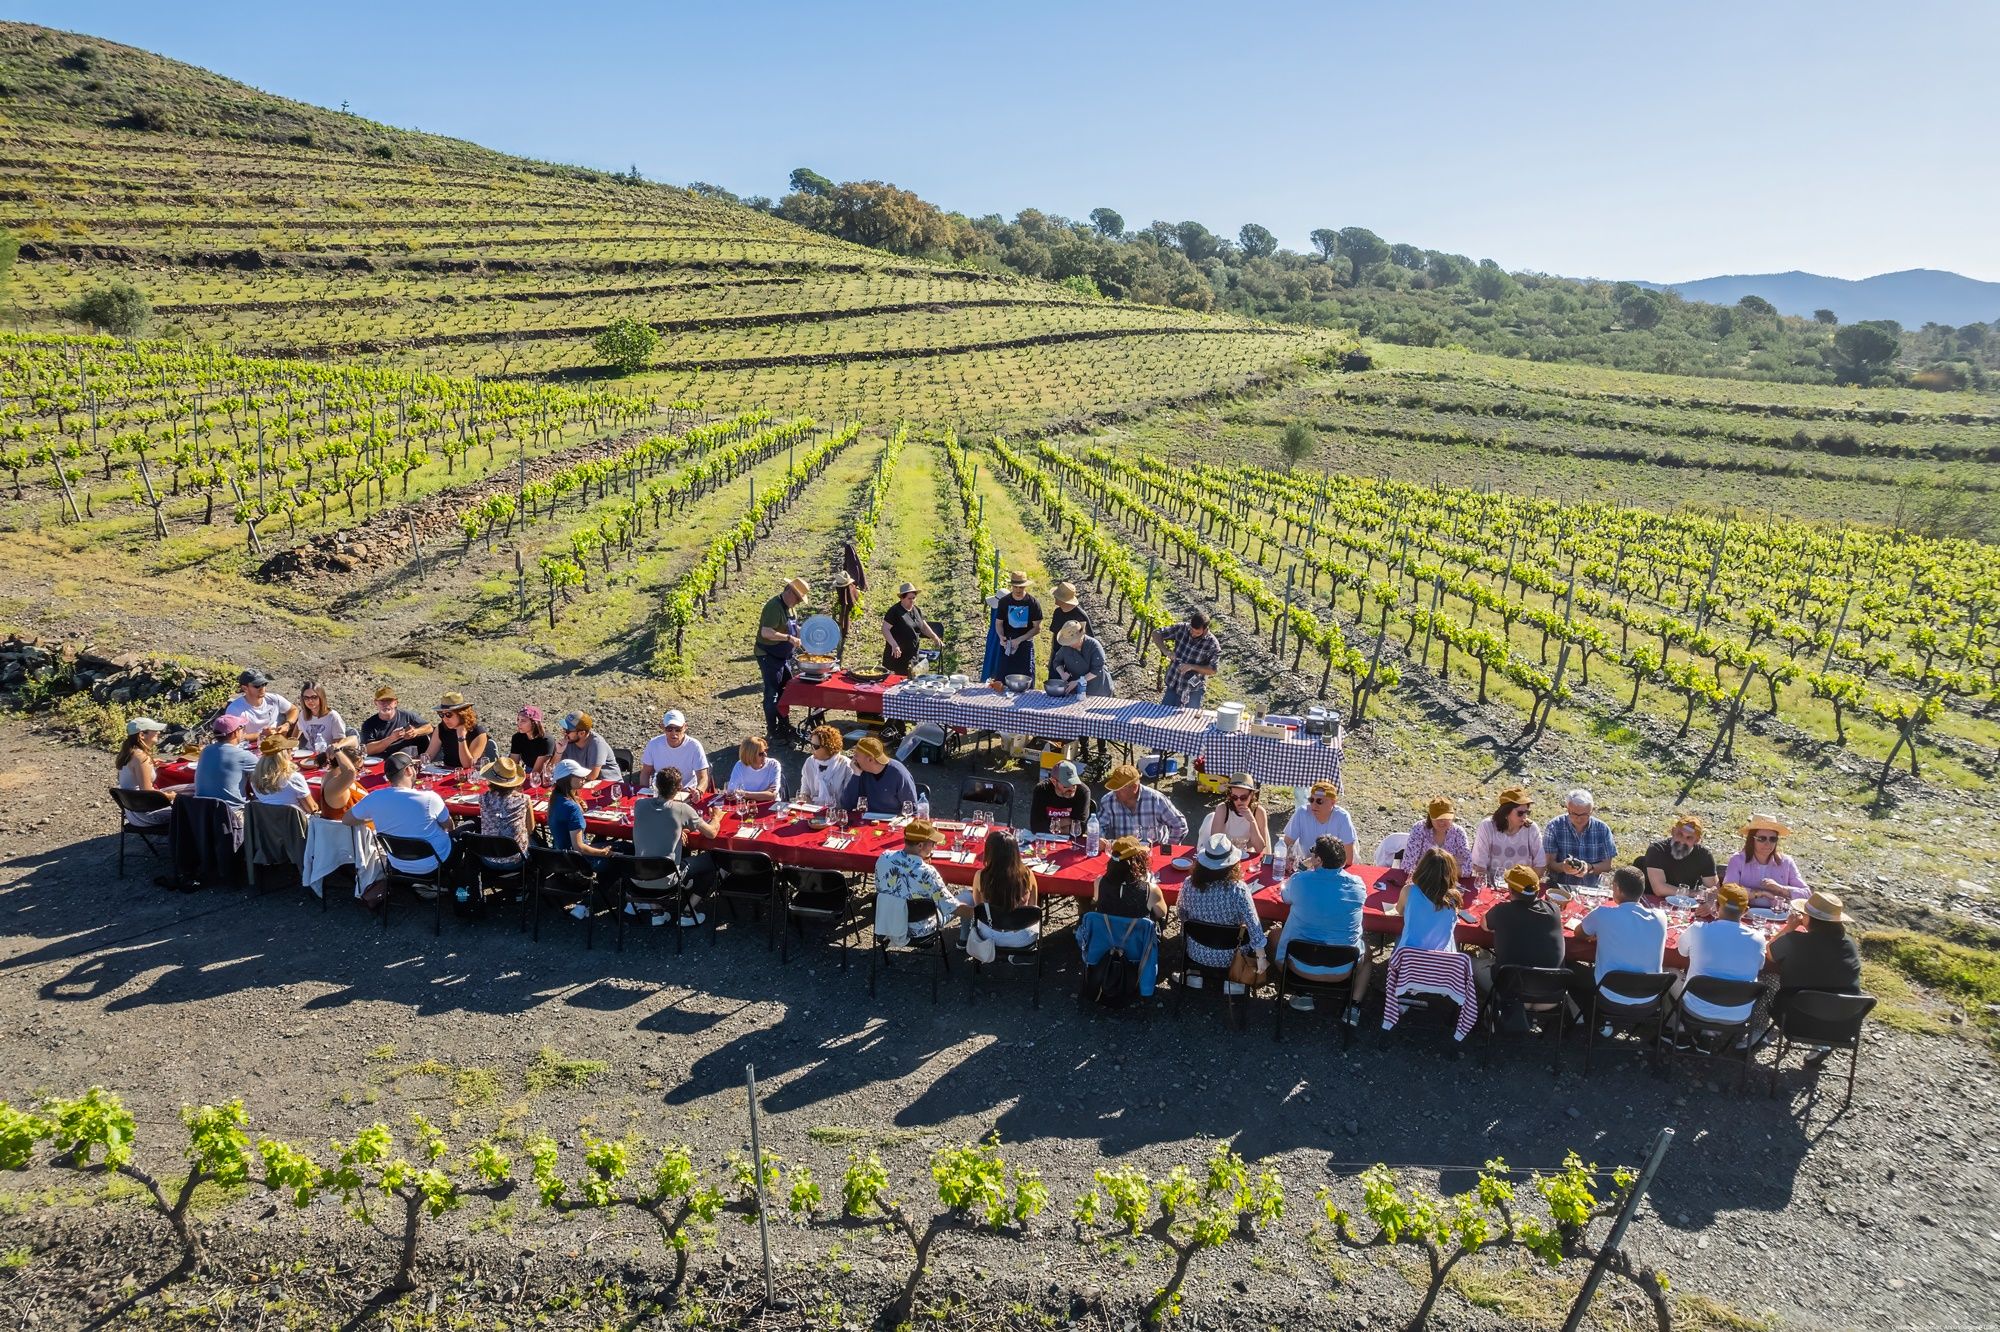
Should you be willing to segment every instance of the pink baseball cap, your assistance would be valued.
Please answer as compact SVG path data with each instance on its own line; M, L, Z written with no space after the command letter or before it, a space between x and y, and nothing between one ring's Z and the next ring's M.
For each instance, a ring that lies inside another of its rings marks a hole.
M524 705L517 714L518 718L538 722L543 721L543 714L536 705Z
M225 713L214 719L211 725L215 734L226 737L231 736L238 732L244 724L243 718L237 714Z

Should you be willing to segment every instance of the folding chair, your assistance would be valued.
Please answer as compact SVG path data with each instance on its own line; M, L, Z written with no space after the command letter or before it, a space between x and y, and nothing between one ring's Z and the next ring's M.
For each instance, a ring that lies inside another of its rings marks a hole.
M1015 792L1011 783L999 778L969 777L962 780L958 803L960 817L964 817L967 806L984 807L993 811L999 822L1005 824L1011 823L1011 815Z
M935 951L940 967L931 979L931 994L933 1005L937 1002L938 976L949 974L949 919L941 917L935 904L927 899L911 899L907 905L909 925L915 927L926 921L936 921L936 927L923 934L911 933L905 952ZM890 969L891 942L889 937L873 931L874 898L870 897L864 909L871 921L870 971L868 979L870 997L876 996L878 966L883 973Z
M434 936L441 935L443 903L450 891L444 880L445 862L427 840L381 833L378 829L377 835L390 859L384 870L385 894L380 905L381 925L386 929L390 901L397 886L407 887L420 901L428 894L434 910ZM430 861L430 868L415 872L398 869L395 864L396 859L411 863Z
M579 905L585 906L586 950L594 948L594 925L601 894L601 885L596 874L595 858L586 858L579 853L532 845L528 850L529 870L529 889L524 907L523 929L532 927L532 939L539 941L539 921L543 899L552 899L565 909Z
M1867 1017L1877 1003L1876 996L1863 992L1848 993L1800 988L1780 990L1772 1001L1770 1013L1780 1038L1770 1077L1768 1092L1774 1097L1785 1054L1793 1044L1829 1047L1847 1052L1851 1060L1843 1109L1851 1103L1858 1066L1861 1032Z
M1245 927L1241 925L1217 925L1182 917L1182 947L1179 953L1179 964L1174 973L1176 988L1173 1014L1179 1018L1190 972L1202 977L1205 989L1212 985L1222 993L1231 1024L1241 1030L1248 1018L1237 1009L1237 997L1227 992L1228 964L1216 967L1193 963L1188 951L1188 943L1233 953L1246 941ZM1246 988L1245 1001L1252 996Z
M855 902L854 883L847 875L832 871L806 869L797 871L779 883L780 899L777 925L780 942L781 962L789 964L789 930L796 925L803 941L805 923L811 920L826 923L838 938L840 949L840 969L847 970L850 929Z
M519 902L526 892L529 867L527 855L513 837L469 831L456 834L454 840L460 845L465 871L475 878L482 904L488 894L506 891Z
M624 780L628 782L636 782L636 768L633 750L627 747L613 746L611 751L614 759Z
M124 877L126 839L128 835L137 836L145 847L157 858L165 853L165 840L169 833L165 819L155 823L134 823L134 816L170 811L172 802L168 796L158 791L128 790L113 786L109 791L113 802L120 812L118 859L118 875ZM154 842L155 837L162 839L159 843Z
M1560 1076L1563 1034L1568 1022L1567 1003L1573 974L1565 967L1539 968L1520 965L1496 967L1492 991L1485 1001L1481 1015L1487 1040L1482 1050L1482 1064L1490 1064L1494 1045L1506 1035L1502 1028L1502 1016L1514 1005L1523 1013L1527 1027L1526 1035L1533 1035L1533 1019L1538 1014L1554 1014L1552 1072Z
M1031 1007L1039 1008L1039 994L1043 963L1042 940L1043 909L1038 906L1022 906L993 917L987 905L982 902L977 909L980 919L988 928L997 932L1008 933L1033 927L1035 931L1033 941L1025 945L1006 945L995 942L995 964L1014 965L1013 958L1033 958L1033 982L1031 992ZM968 1000L976 996L978 979L983 973L983 963L969 957Z
M1281 1040L1283 1015L1292 994L1301 994L1328 999L1339 998L1342 1002L1336 1016L1342 1029L1342 1049L1351 1047L1355 1027L1345 1021L1347 1007L1361 1004L1361 997L1353 993L1355 970L1361 955L1359 948L1299 940L1285 944L1286 959L1282 962L1274 962L1276 988L1273 1042ZM1347 966L1347 974L1338 978L1304 975L1293 968L1293 963L1327 970Z
M713 897L731 903L731 918L735 919L735 903L748 903L756 913L766 918L767 950L775 945L776 926L782 910L781 882L784 877L769 856L761 853L724 850L710 852L717 876Z
M616 855L608 858L608 872L615 875L619 887L617 951L622 951L627 917L666 915L673 922L677 953L684 951L686 927L682 920L692 913L691 884L688 873L671 858Z
M1594 983L1584 1043L1582 1073L1589 1074L1593 1049L1601 1027L1608 1027L1613 1032L1636 1032L1650 1024L1654 1031L1647 1052L1648 1061L1657 1068L1672 1003L1671 990L1677 978L1669 972L1647 973L1620 971L1605 974Z
M253 801L246 803L243 851L249 886L257 892L257 867L262 866L288 865L302 871L303 852L307 833L307 813L297 806Z
M1734 981L1708 976L1695 976L1688 979L1674 1006L1673 1017L1689 1040L1690 1049L1682 1050L1676 1042L1674 1054L1706 1059L1720 1058L1731 1052L1732 1044L1740 1041L1743 1047L1738 1069L1737 1088L1741 1089L1751 1063L1755 1045L1749 1038L1757 1002L1766 992L1764 984L1758 980ZM1721 1020L1701 1016L1689 1010L1686 1003L1690 997L1719 1008L1742 1007L1748 1009L1741 1019Z

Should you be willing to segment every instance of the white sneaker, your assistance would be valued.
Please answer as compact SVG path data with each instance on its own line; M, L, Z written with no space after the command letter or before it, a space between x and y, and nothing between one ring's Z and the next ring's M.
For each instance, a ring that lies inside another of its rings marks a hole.
M650 926L655 927L665 926L674 919L669 913L659 912L650 915Z
M1242 983L1231 981L1224 981L1224 994L1232 996L1241 995L1246 992L1245 987Z
M696 911L691 914L680 916L679 925L683 928L694 928L704 924L707 918L705 912Z
M629 901L624 904L623 913L629 916L636 916L637 912L635 904Z
M1298 1011L1307 1012L1314 1011L1315 1005L1313 996L1302 994L1293 994L1287 997L1291 1007Z
M1201 974L1189 971L1184 978L1184 983L1187 988L1194 989L1203 989L1204 979Z
M591 914L589 908L581 902L569 908L569 913L575 920L587 920Z

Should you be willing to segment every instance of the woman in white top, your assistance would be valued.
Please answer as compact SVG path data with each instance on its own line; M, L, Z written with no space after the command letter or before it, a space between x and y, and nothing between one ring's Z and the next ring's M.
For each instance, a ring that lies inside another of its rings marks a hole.
M179 788L161 790L155 783L157 764L155 749L157 737L165 728L163 723L142 717L128 720L126 737L117 753L118 787L126 791L157 791L170 801ZM126 812L123 817L127 824L134 827L157 827L166 825L172 810L164 806L160 809L138 813Z
M1540 866L1544 864L1541 829L1532 816L1532 802L1522 787L1514 787L1501 791L1494 814L1479 824L1475 832L1470 870L1478 882L1488 885L1501 884L1508 870L1517 865Z
M754 736L744 740L739 747L739 759L731 773L726 791L760 803L773 803L782 799L782 770L779 764L769 756L767 740L760 736Z
M303 775L298 772L291 759L292 738L277 732L268 732L260 741L260 757L251 778L252 793L256 802L294 806L309 814L317 812L318 806Z
M323 686L317 682L308 681L301 685L299 704L300 710L299 731L302 745L321 753L331 748L349 733L342 716L332 709Z
M854 775L853 763L843 752L843 738L837 729L829 725L821 725L810 733L813 749L802 766L797 795L802 802L825 807L834 807L839 803Z
M1258 799L1259 787L1255 778L1246 773L1232 779L1224 801L1204 822L1195 840L1197 845L1204 845L1208 837L1217 833L1225 834L1233 846L1247 858L1263 856L1271 845L1267 814Z

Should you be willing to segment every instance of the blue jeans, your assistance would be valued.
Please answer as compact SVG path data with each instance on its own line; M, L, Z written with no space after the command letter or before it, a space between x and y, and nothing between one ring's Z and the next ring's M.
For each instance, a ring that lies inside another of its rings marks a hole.
M1204 699L1208 677L1184 673L1167 682L1161 701L1164 706L1194 708L1200 708Z

